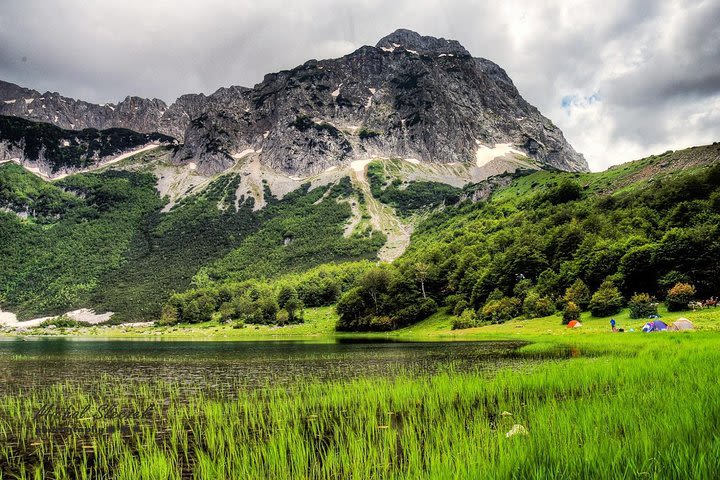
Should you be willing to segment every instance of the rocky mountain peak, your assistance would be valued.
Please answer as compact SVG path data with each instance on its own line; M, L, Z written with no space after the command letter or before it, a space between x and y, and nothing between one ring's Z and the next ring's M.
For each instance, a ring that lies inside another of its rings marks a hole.
M162 100L128 97L117 104L97 105L52 94L44 94L0 81L0 114L53 124L69 130L121 127L143 133L160 132L182 142L173 159L178 165L193 164L199 173L212 175L231 167L248 152L255 153L263 165L292 177L306 177L349 165L351 161L375 158L402 158L430 164L462 165L484 176L497 170L487 166L501 157L512 165L515 159L570 171L587 171L587 161L570 146L560 130L522 97L503 68L487 59L475 58L457 41L421 35L403 28L381 39L376 47L366 46L340 58L307 62L295 68L266 75L263 81L252 88L233 86L219 89L211 95L185 94L168 106Z
M469 56L470 54L457 40L447 40L443 38L437 38L430 36L423 36L416 32L406 29L399 29L384 37L376 44L376 48L379 48L385 51L393 51L398 48L400 48L420 54L451 55Z

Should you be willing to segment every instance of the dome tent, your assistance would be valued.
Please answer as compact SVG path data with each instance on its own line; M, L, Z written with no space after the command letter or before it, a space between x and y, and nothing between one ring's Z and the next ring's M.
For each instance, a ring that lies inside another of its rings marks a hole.
M690 320L686 318L680 318L671 324L668 329L672 331L683 331L694 330L695 328L694 324Z
M663 331L668 329L668 325L660 320L655 320L647 323L643 326L642 331L646 333L656 331Z

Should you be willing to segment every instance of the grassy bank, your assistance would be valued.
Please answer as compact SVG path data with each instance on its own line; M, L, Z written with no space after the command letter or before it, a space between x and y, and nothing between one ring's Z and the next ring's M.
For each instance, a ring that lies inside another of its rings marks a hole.
M239 389L236 399L216 398L200 391L182 399L177 385L122 385L103 378L92 393L68 385L0 398L0 469L3 478L96 478L112 473L114 478L332 478L712 478L720 466L720 407L718 403L720 363L716 332L659 335L614 335L612 344L594 342L596 335L577 336L576 358L535 363L521 371L503 370L491 377L477 374L448 372L431 378L363 379L349 382L300 384L293 387L253 391ZM135 413L153 407L145 420L89 420L108 399ZM32 419L35 411L46 404L77 408L90 407L83 420ZM527 346L522 353L535 357L547 354L565 339L551 337L546 343ZM78 427L116 428L114 433L82 435ZM521 425L528 435L507 436L514 425ZM52 433L53 429L69 424L74 427L63 434Z
M616 319L618 327L625 329L627 335L638 334L648 319L631 319L627 309L611 317L596 318L585 312L581 316L582 328L566 329L558 315L531 319L517 319L504 323L459 330L452 330L453 316L442 309L434 315L414 325L391 332L355 334L345 334L341 336L374 337L385 337L424 340L467 340L489 338L521 338L534 339L546 336L561 336L569 339L600 334L599 342L617 337L607 337L611 332L609 318ZM120 338L152 338L194 340L249 340L306 338L311 339L337 337L334 330L338 317L333 307L307 308L304 313L305 323L280 327L272 325L246 325L239 329L230 324L210 322L161 327L150 326L134 327L125 326L97 327L52 330L35 329L26 333L40 335L67 335L85 337ZM670 324L679 318L689 318L699 331L720 331L720 308L709 308L696 311L669 312L662 306L658 309L663 321ZM3 335L15 335L10 330Z

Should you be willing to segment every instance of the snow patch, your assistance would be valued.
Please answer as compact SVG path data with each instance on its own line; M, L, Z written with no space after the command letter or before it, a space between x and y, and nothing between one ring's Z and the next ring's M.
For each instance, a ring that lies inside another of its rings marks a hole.
M97 314L94 310L88 309L81 309L66 313L66 316L76 321L81 322L85 322L89 323L93 325L105 322L109 320L115 312L107 312L103 314Z
M188 168L191 170L196 170L197 168L197 164L193 162L191 162L188 164Z
M31 99L25 99L25 103L27 104L31 104L34 100L34 98L29 98Z
M63 139L61 142L61 145L62 147L66 147L70 146L70 142L67 140Z
M115 312L107 312L103 314L97 314L94 310L88 309L81 309L65 313L65 316L79 322L85 322L94 325L108 321ZM19 321L14 313L8 312L4 312L0 309L0 326L4 326L18 328L31 328L40 326L44 321L53 319L58 317L45 317L33 319L25 321Z
M331 93L331 94L333 98L337 98L340 94L341 88L343 85L343 83L342 83L337 87L338 88Z
M265 138L265 139L269 136L270 132L271 131L265 131L263 134L263 138Z
M482 167L496 158L505 156L509 154L515 154L524 155L524 153L516 149L515 150L510 142L505 144L498 144L491 148L481 144L476 152L476 164L478 167Z
M420 54L416 51L408 49L405 50L413 54L418 55Z
M366 160L356 160L352 162L351 161L350 167L351 165L352 170L359 173L364 172L365 168L372 160L368 159Z
M391 48L385 47L381 47L381 51L382 50L386 52L393 52L395 49L395 47L389 47Z
M14 99L10 100L5 100L4 103L7 104L12 104L16 103L16 100Z

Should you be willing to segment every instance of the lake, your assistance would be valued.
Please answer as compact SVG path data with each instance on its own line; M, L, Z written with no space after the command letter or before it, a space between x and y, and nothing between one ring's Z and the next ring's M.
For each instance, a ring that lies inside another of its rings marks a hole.
M90 386L105 378L121 382L141 382L164 381L178 383L186 390L205 389L231 393L232 389L287 385L308 380L344 380L361 376L392 377L398 374L415 375L431 375L443 369L462 371L476 370L490 372L502 367L519 367L529 361L516 352L525 343L506 341L456 342L427 342L356 339L332 339L325 341L256 341L249 342L203 341L89 340L74 338L48 338L0 339L0 393L8 393L66 382Z

